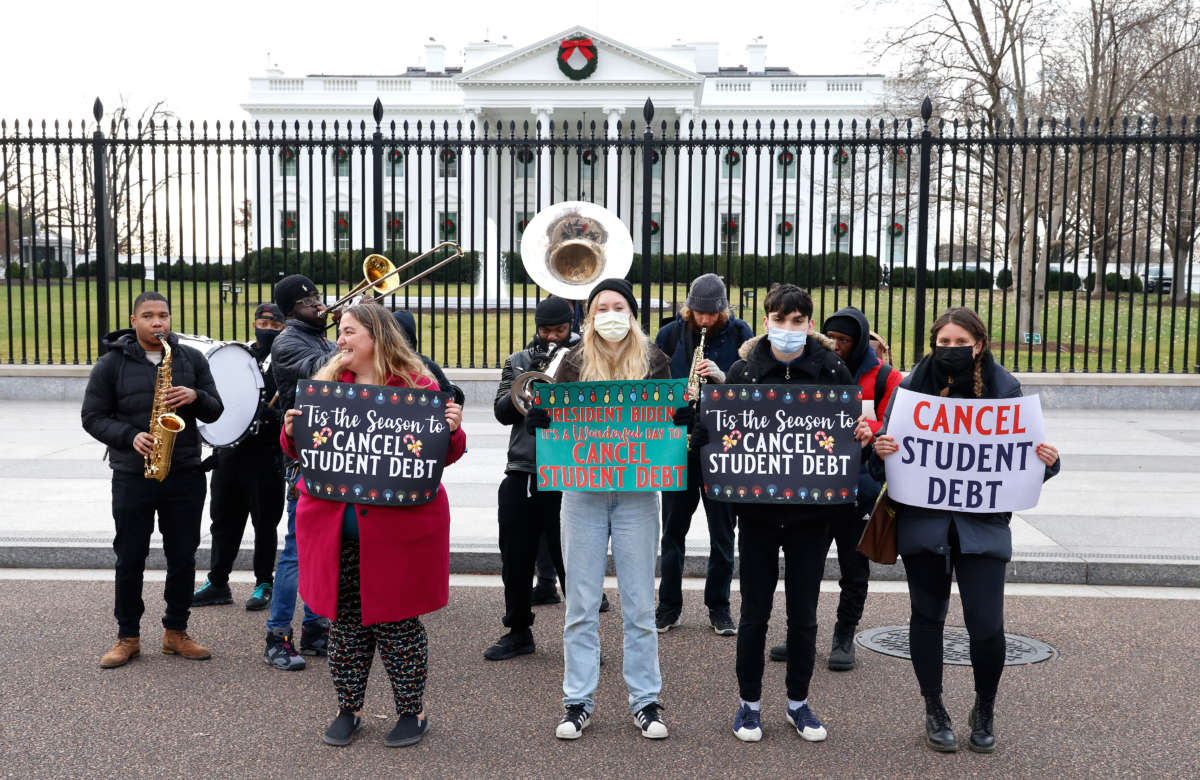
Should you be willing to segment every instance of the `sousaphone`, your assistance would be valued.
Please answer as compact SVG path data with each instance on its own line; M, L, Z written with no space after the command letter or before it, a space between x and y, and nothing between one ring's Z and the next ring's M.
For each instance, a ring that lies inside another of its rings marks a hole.
M615 213L599 205L581 201L565 201L541 210L530 222L524 231L521 243L521 260L528 276L541 288L554 295L573 301L586 300L595 285L606 278L623 278L631 267L633 256L633 239L628 229Z
M615 213L599 205L582 201L564 201L542 210L530 222L524 231L521 246L521 260L528 276L543 290L569 301L586 301L595 285L604 279L625 277L633 261L633 239L628 229ZM534 405L530 385L534 381L552 382L555 369L568 352L564 347L547 353L547 358L553 357L536 370L525 372L514 380L510 390L513 405L523 415Z

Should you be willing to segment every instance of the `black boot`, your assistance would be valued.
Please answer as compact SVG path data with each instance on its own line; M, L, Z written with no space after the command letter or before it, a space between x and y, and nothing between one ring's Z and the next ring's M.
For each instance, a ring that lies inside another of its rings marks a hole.
M949 716L943 704L941 694L925 696L926 722L926 743L929 748L938 752L957 752L957 744Z
M994 723L994 699L983 699L977 694L974 705L969 715L969 725L971 729L971 734L968 746L971 751L982 753L992 753L995 748Z
M828 669L836 671L847 671L853 669L855 665L855 654L854 639L856 626L839 622L835 624L831 651L827 663Z

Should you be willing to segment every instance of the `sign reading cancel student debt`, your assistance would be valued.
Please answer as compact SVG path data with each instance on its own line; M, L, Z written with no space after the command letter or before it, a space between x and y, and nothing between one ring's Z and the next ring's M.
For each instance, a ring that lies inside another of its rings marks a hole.
M1037 504L1046 468L1036 454L1036 447L1045 441L1042 413L1038 396L997 399L954 399L921 394L898 388L887 429L898 445L900 450L884 459L889 496L895 501L913 506L970 512L1007 512L1031 508Z
M702 392L700 422L708 429L709 443L701 450L700 461L703 472L703 488L708 497L725 502L762 503L842 504L856 500L862 448L852 433L861 409L861 392L859 386L799 385L711 385Z
M621 382L594 382L538 384L533 392L535 406L550 411L551 427L536 431L536 454L539 489L561 491L670 491L686 489L686 429L673 425L674 410L684 404L686 379Z
M346 503L392 505L418 505L428 502L437 494L451 433L445 418L445 404L453 399L450 393L410 388L302 380L298 385L296 407L303 413L294 420L295 441L308 494Z

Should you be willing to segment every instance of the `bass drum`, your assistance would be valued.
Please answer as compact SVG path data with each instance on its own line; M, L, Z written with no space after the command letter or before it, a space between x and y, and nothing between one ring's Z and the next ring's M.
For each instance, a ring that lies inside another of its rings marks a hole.
M223 342L197 336L179 335L179 343L195 348L205 356L224 408L220 417L212 423L197 422L197 430L205 443L218 448L235 446L256 430L264 392L264 383L259 364L247 345L239 342Z

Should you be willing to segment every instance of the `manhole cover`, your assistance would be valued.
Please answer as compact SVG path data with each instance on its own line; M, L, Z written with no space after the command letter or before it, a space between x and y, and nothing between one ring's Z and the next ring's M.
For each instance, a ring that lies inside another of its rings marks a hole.
M857 634L856 642L863 647L892 657L911 658L909 647L909 625L868 629ZM1058 653L1052 646L1032 638L1005 633L1006 653L1005 665L1021 665L1037 663L1054 657ZM965 627L946 626L943 635L944 652L943 660L945 664L970 665L969 637Z

